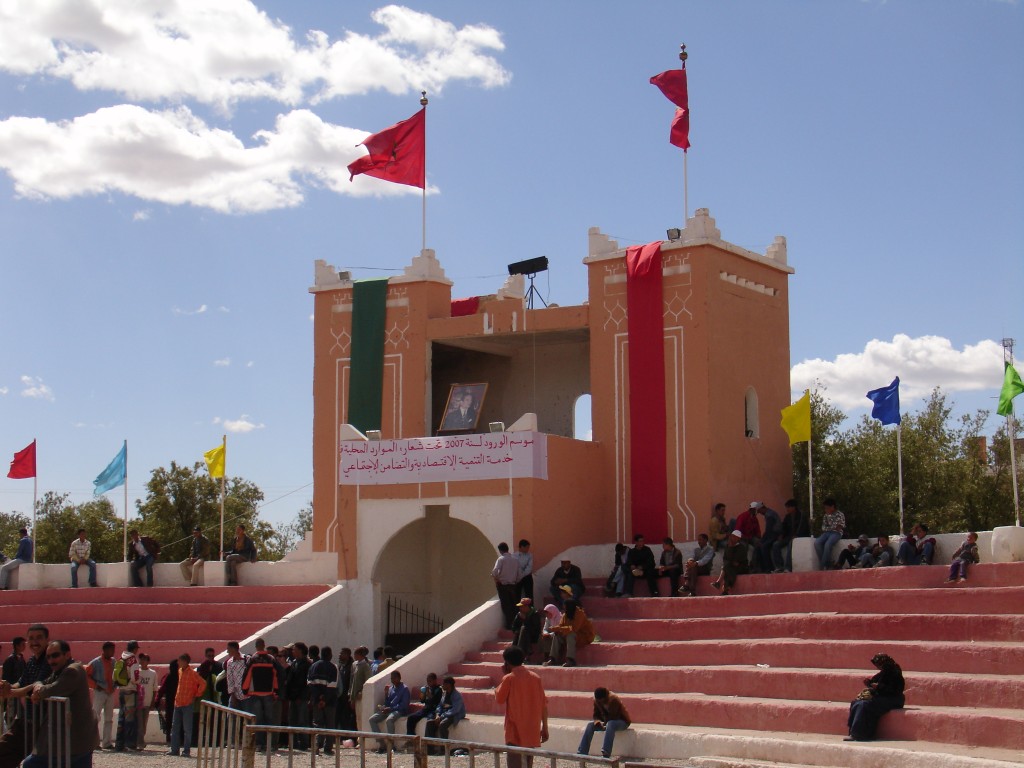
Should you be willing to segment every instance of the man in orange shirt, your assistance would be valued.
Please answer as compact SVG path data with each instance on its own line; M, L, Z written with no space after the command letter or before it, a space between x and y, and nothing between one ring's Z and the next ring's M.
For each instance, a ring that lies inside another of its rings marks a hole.
M179 748L183 746L182 754L186 757L190 757L191 738L192 734L193 704L196 698L200 697L206 689L206 682L190 665L190 657L189 653L184 653L178 658L179 676L175 697L175 707L172 722L172 726L170 750L167 754L173 756L179 756Z
M506 707L504 726L506 744L510 746L536 748L548 739L548 715L546 697L540 677L523 666L525 657L522 649L513 645L503 652L505 674L495 691L496 701ZM507 757L508 768L522 768L522 755L509 753ZM527 757L525 768L532 768L532 757Z

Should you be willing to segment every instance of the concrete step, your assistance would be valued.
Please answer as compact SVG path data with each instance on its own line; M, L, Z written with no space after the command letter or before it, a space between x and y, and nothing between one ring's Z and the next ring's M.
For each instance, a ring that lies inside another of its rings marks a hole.
M112 631L131 631L135 633L133 639L168 639L201 642L210 637L247 637L267 625L267 621L217 621L136 621L125 627L113 627L110 620L67 623L59 621L46 622L51 638L82 642L95 641L101 643L110 638ZM10 634L10 628L0 624L0 632ZM24 630L20 625L12 626L15 631Z
M710 696L687 693L662 693L648 696L625 695L621 697L635 722L725 728L736 726L754 730L845 735L849 703L755 698L736 696ZM879 724L879 737L884 739L927 740L996 748L1024 750L1024 711L1008 709L976 709L944 707L914 707L888 713ZM564 690L547 692L549 711L557 711L559 716L585 721L592 715L593 693ZM491 691L467 690L461 691L469 712L498 715L502 712Z
M35 614L46 617L49 622L83 622L96 621L100 616L105 620L115 612L119 621L145 621L157 618L161 621L194 621L218 620L223 622L242 621L275 621L305 603L297 601L285 602L231 603L160 603L156 606L139 602L125 603L94 603L38 604L32 607ZM8 627L21 627L20 634L24 634L25 624L25 605L0 605L0 638L9 636Z
M934 741L888 741L845 743L840 735L807 733L766 733L740 728L723 729L680 725L662 725L637 722L617 736L614 753L629 765L641 760L646 768L669 765L695 768L700 758L730 760L734 766L755 765L758 761L790 766L799 765L836 768L1021 768L1020 751L939 743ZM458 739L488 743L503 743L503 717L495 715L474 714L458 726ZM543 748L564 752L575 752L586 721L552 718L549 722L550 738Z
M740 595L814 591L829 591L854 588L904 590L910 588L939 589L950 591L980 587L1024 586L1024 562L1012 563L982 563L971 567L969 581L963 584L946 585L945 580L948 574L948 565L918 566L898 566L868 569L845 569L841 571L820 571L774 574L756 574L739 576L733 594ZM584 579L587 590L584 600L602 595L604 578ZM710 586L711 576L698 579L699 594L711 595L717 593ZM648 595L646 581L638 579L635 586L635 595ZM659 591L667 597L669 590L669 579L659 579Z
M148 605L167 603L234 603L249 604L267 601L305 603L331 589L328 585L269 585L265 586L218 586L202 587L176 586L144 588L120 587L81 587L77 588L3 591L0 605L42 605L86 603L139 603Z
M613 642L636 640L654 641L693 640L740 637L758 639L783 637L824 640L838 639L909 640L925 637L954 638L961 642L993 642L1010 641L1024 637L1024 614L1013 616L992 615L900 614L885 615L876 613L866 614L805 613L764 616L743 616L734 618L634 619L626 621L618 619L597 619L593 621L595 630L602 639Z
M857 693L867 675L863 669L810 670L803 668L760 668L754 665L716 666L618 666L562 668L536 666L530 668L539 675L548 691L560 689L587 691L603 686L623 695L686 692L720 696L731 695L777 699L801 699L821 701L845 701ZM923 706L984 707L996 703L1003 708L1024 709L1024 677L913 672L905 674L908 700ZM499 664L475 664L463 662L452 666L449 671L458 678L460 689L491 689L501 680L502 670Z
M729 617L831 612L838 614L878 613L878 591L874 589L855 588L831 590L776 593L768 597L762 594L721 596L716 590L708 590L708 595L691 598L668 598L623 599L605 598L588 592L583 601L588 616L597 619ZM995 614L1024 615L1024 586L977 588L971 586L952 589L905 589L901 595L903 605L912 606L914 614L952 615Z
M692 641L625 642L599 642L582 649L576 659L581 665L593 667L618 664L625 660L640 660L653 666L674 666L684 663L697 666L720 665L767 664L771 667L801 667L813 669L870 669L869 660L877 652L887 653L905 668L911 667L907 660L912 659L912 670L919 672L952 672L971 674L1024 675L1024 647L1019 642L997 643L974 643L967 647L956 642L932 641L811 640L780 638L751 640L742 638ZM466 655L465 661L501 664L501 651L506 644L494 642Z

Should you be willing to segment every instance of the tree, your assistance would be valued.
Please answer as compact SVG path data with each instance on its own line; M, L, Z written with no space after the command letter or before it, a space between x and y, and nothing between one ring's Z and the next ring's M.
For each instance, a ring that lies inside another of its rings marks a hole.
M1013 523L1008 461L1002 460L1009 446L1003 429L986 457L979 449L981 432L988 417L986 410L954 419L948 397L937 388L929 395L920 411L903 415L901 429L905 525L920 521L927 523L933 532L985 529ZM866 416L843 432L839 428L845 416L816 389L811 398L815 491L818 499L834 495L846 516L848 535L897 532L899 516L899 486L896 430ZM806 445L794 446L794 483L798 500L806 499L807 475Z
M85 528L92 544L91 557L100 562L114 562L122 560L123 548L123 522L117 515L111 502L104 496L76 505L70 503L68 494L58 494L51 491L45 493L37 503L36 561L44 563L61 563L69 561L68 552L71 541L76 538L79 528Z
M172 461L168 470L162 467L153 470L148 482L146 500L136 502L139 518L131 523L143 534L155 538L161 545L161 560L171 562L188 557L193 528L198 524L212 543L212 556L220 556L220 480L209 477L204 463L196 462L191 468L178 465ZM227 478L224 509L225 538L229 549L236 525L242 524L258 547L261 558L266 559L267 543L274 535L273 526L259 518L258 505L264 498L263 492L255 484L241 478Z
M17 512L0 513L0 550L6 557L11 558L16 551L20 539L19 530L23 528L28 528L30 524L29 518Z
M276 528L267 545L268 559L280 559L293 549L305 536L308 531L312 529L312 502L307 502L307 505L298 512L296 517L292 522ZM271 554L277 556L272 558Z

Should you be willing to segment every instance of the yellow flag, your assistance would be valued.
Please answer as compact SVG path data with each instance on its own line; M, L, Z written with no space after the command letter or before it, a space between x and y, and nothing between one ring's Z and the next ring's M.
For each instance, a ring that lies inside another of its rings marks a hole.
M781 410L781 426L788 433L790 445L800 442L809 441L811 437L811 418L809 389L797 402Z
M226 445L222 444L204 453L204 458L211 478L219 478L224 477L225 471Z

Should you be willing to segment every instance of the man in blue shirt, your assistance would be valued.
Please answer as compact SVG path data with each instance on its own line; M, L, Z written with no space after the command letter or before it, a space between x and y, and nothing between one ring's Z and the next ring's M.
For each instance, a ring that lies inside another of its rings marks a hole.
M33 560L33 544L29 536L26 528L19 529L20 540L15 556L0 568L0 589L7 590L9 583L10 575L19 568L22 563L31 563Z
M380 733L380 723L384 721L389 734L395 734L395 723L398 719L407 715L409 710L410 694L408 687L402 683L400 671L392 671L390 678L392 683L385 696L384 704L378 706L378 711L369 717L370 729L376 733ZM387 748L384 743L379 741L376 752L382 754L387 752Z
M434 717L426 722L425 737L434 738L448 739L450 730L459 722L466 717L466 708L461 694L455 687L455 681L453 677L449 676L444 678L442 685L442 697ZM442 749L434 747L429 747L428 754L442 754Z

